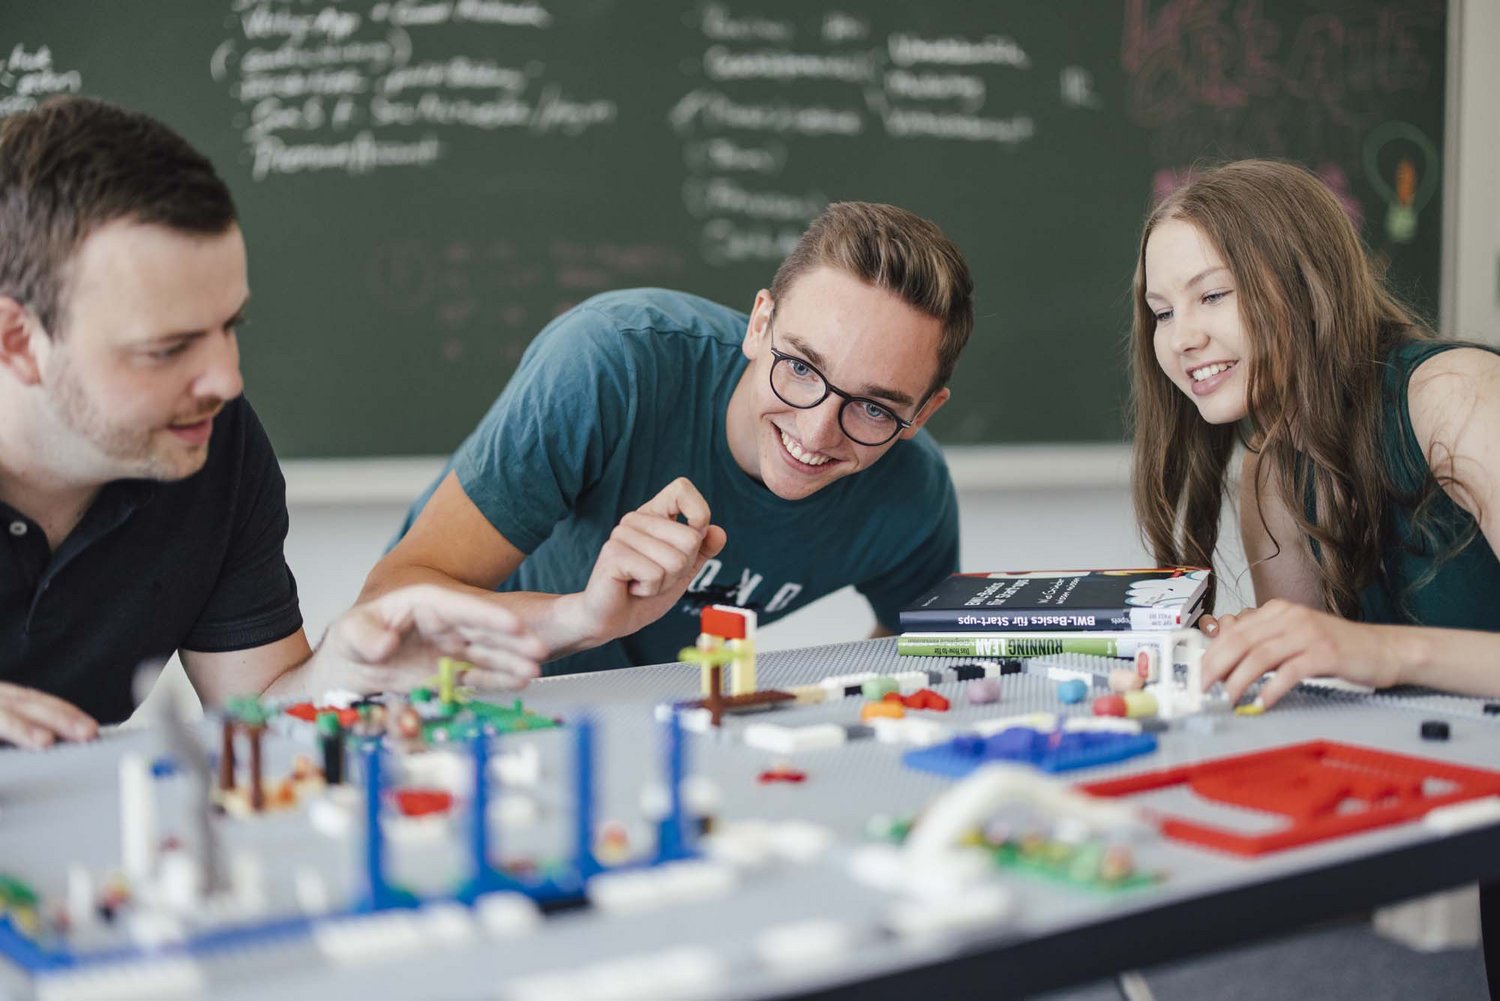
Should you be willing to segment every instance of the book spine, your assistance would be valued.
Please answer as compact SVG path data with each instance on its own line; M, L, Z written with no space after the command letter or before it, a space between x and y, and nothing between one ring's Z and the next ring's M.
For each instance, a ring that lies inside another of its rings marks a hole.
M898 654L904 656L943 657L1033 657L1072 653L1117 657L1133 657L1142 646L1158 646L1161 640L1159 636L1135 638L1121 637L993 635L950 635L934 634L902 634L897 641Z
M964 611L949 609L909 609L900 614L900 625L904 631L964 633L974 632L1075 631L1128 631L1134 628L1129 612L1123 609L1077 609L1066 613L1048 612L987 612L982 610ZM1176 628L1175 623L1150 628Z

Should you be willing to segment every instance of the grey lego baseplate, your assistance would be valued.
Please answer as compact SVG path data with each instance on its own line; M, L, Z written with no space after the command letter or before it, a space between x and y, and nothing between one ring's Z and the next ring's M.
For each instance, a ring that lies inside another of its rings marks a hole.
M319 1001L393 996L513 998L649 997L742 998L780 996L851 982L1002 942L1067 929L1256 881L1313 870L1377 849L1441 841L1443 832L1426 823L1406 823L1249 859L1142 834L1130 843L1137 871L1162 875L1152 886L1105 891L996 867L973 877L1005 902L992 916L913 933L903 922L923 901L853 874L870 847L872 821L910 819L956 782L901 763L906 746L881 742L860 729L838 746L780 754L745 745L747 726L859 726L863 697L846 697L726 719L720 731L683 734L687 769L696 798L712 783L714 828L702 846L715 861L717 886L680 894L663 882L628 910L574 907L529 924L487 926L464 906L434 906L361 918L337 917L360 883L360 824L332 834L314 828L311 807L219 822L228 855L258 878L260 923L287 925L220 948L183 952L168 945L144 962L139 947L121 950L121 961L33 976L0 958L0 992L46 998L210 996ZM1263 716L1221 714L1194 725L1178 721L1157 733L1154 753L1060 776L1068 784L1125 776L1312 740L1329 740L1484 769L1500 760L1500 726L1469 700L1300 688ZM160 755L160 739L148 730L112 732L95 744L0 755L0 874L21 878L49 901L67 898L71 869L105 873L121 864L119 763L127 754ZM641 803L665 796L661 705L699 695L699 669L677 664L543 680L524 693L526 708L571 722L586 716L594 722L599 824L611 821L637 852L654 837ZM1045 658L1000 678L999 702L971 705L953 670L973 660L897 657L893 638L761 655L758 687L788 689L843 675L931 672L924 685L951 700L949 711L911 710L908 714L959 732L988 720L1039 713L1089 718L1090 702L1062 705L1057 684L1069 671L1091 674L1094 695L1114 661L1106 658ZM567 727L498 737L493 754L537 757L540 779L509 792L496 841L505 859L545 859L566 853L572 822L573 731ZM451 818L408 824L387 844L392 877L432 899L463 879L464 815L458 808ZM266 771L281 776L296 754L315 751L313 728L282 719L265 740ZM1192 803L1184 793L1152 794L1150 806L1259 831L1265 815ZM155 782L163 833L184 809L183 781L168 777ZM1423 740L1413 707L1450 726L1446 742ZM76 944L118 945L125 932L102 926ZM802 782L758 782L762 772L792 768L805 774ZM321 884L330 914L309 913L306 887ZM201 731L211 750L217 730L206 720ZM713 844L740 846L727 862Z

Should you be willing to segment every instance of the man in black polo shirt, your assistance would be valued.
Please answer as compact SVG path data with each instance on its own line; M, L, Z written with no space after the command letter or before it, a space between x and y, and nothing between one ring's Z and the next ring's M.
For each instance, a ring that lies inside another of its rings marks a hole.
M0 122L0 740L30 746L94 736L98 726L130 715L132 677L138 664L177 652L200 697L212 705L235 693L312 694L334 687L367 691L408 688L431 672L433 653L453 653L479 666L467 680L480 686L512 687L535 675L540 645L510 612L476 596L434 587L408 589L356 607L336 621L315 654L303 633L295 583L282 554L288 525L283 478L261 424L242 394L236 331L248 297L245 249L229 193L209 162L172 131L147 117L92 100L68 97Z

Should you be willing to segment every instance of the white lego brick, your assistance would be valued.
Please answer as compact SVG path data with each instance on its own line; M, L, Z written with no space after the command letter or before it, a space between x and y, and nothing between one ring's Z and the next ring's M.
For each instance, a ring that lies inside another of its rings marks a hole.
M782 972L802 972L839 965L864 937L858 929L848 923L829 919L812 919L773 927L756 936L753 946L756 956L767 966Z
M680 711L678 715L681 728L689 733L708 734L714 729L712 722L712 713L707 708L693 708Z
M120 813L119 827L121 843L121 858L126 877L134 884L148 883L155 875L158 850L155 792L150 763L143 754L127 753L118 762L118 782Z
M1478 887L1470 886L1464 888L1414 900L1401 904L1378 909L1374 914L1373 926L1378 935L1421 952L1434 952L1458 948L1475 948L1481 941Z
M1138 720L1121 717L1093 716L1076 716L1067 718L1063 729L1069 732L1109 732L1133 735L1141 733L1141 725Z
M35 980L35 996L38 1001L159 1001L168 998L205 996L208 984L198 964L185 956L142 961L100 964L83 970L41 974Z
M80 863L69 863L67 868L66 899L66 910L70 927L75 930L83 929L91 926L97 917L94 895L94 881L88 869Z
M381 821L382 829L389 844L396 847L428 847L442 844L450 838L450 825L447 817L439 814L416 816L406 816L388 813ZM497 806L503 807L507 802L509 798L498 800Z
M947 896L903 901L893 906L886 914L886 925L896 935L907 938L926 939L941 938L952 933L981 928L993 929L1004 922L1014 908L1014 895L999 884L965 889Z
M321 698L317 699L314 704L319 707L325 707L345 710L364 697L352 691L341 689L332 689L324 692Z
M875 843L862 845L855 848L849 857L848 866L850 876L860 883L893 893L904 884L905 857L896 845Z
M647 870L625 870L600 874L589 880L585 892L592 904L601 911L627 913L649 910L662 904L653 881Z
M416 918L422 932L432 944L446 948L458 948L469 944L477 938L478 928L468 908L456 902L436 902L422 906L416 913Z
M706 947L684 946L658 953L650 958L650 969L653 979L653 991L643 996L648 999L657 997L685 1001L702 998L718 992L727 981L728 972L723 961Z
M771 825L770 834L770 848L776 855L798 864L807 864L824 854L836 841L833 831L826 827L806 820L791 819Z
M329 891L322 875L317 869L309 865L298 866L294 876L294 892L299 907L303 913L312 916L322 916L332 909Z
M187 937L187 931L180 919L168 912L154 908L146 909L136 908L128 914L127 927L131 940L144 951L153 951L184 942Z
M485 894L476 900L474 906L475 917L488 934L497 938L508 938L522 936L536 931L542 925L543 917L535 902L523 894L507 891Z
M722 802L721 792L717 784L705 774L693 774L685 777L682 782L682 795L685 809L692 816L704 816L716 813Z
M655 867L652 871L658 876L660 889L676 904L722 896L733 890L738 884L738 875L733 868L707 860L688 860Z
M541 781L541 757L539 747L533 741L507 742L508 749L491 759L489 768L491 777L506 785L522 787L534 787Z
M743 820L716 824L712 833L703 839L702 848L706 855L713 860L743 868L754 868L765 865L773 857L772 836L772 826L769 822L758 820Z
M352 836L357 828L356 815L362 799L362 794L352 787L344 785L328 788L311 800L308 807L308 819L313 829L330 838L341 839Z
M247 849L236 852L230 859L229 872L230 889L236 911L242 916L253 917L264 914L268 909L264 873L260 855L253 851Z
M820 685L801 685L784 689L794 696L798 705L805 705L820 704L829 698L829 692Z
M202 884L202 867L200 861L183 850L162 853L156 887L156 896L167 906L181 913L191 912L202 897L205 889Z
M843 726L831 723L800 726L790 726L768 723L746 725L742 735L744 745L778 754L786 754L838 746L847 742L847 732Z
M1451 834L1500 821L1500 797L1492 796L1437 808L1427 813L1421 822L1429 828L1445 834Z
M431 750L402 756L392 784L441 789L455 795L465 795L474 787L474 761L466 755L444 750Z
M388 960L425 952L429 945L414 914L406 911L387 911L378 913L315 923L312 932L315 947L331 962L348 965L361 965L372 960Z
M876 738L880 742L907 746L922 747L940 743L951 738L953 732L949 726L938 721L910 715L902 718L876 717L867 723L873 728Z
M502 994L513 1001L648 1001L703 998L716 993L726 981L727 971L722 961L707 948L687 946L664 951L626 956L595 963L567 973L550 973L519 978Z
M960 849L916 856L893 845L872 844L859 846L850 857L850 873L857 881L884 891L913 897L943 899L960 894L977 883L982 883L994 875L993 861L983 851Z
M734 869L722 863L706 860L691 860L662 865L647 869L619 871L601 874L589 881L586 892L591 902L601 910L616 913L635 913L720 896L729 892L738 884L738 878Z
M540 808L532 796L516 793L501 795L491 800L487 809L487 821L491 827L516 829L534 826L540 820Z

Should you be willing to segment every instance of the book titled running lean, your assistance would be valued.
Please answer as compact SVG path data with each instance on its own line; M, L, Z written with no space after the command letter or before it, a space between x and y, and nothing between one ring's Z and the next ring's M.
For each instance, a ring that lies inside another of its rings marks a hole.
M899 614L903 632L956 632L1169 630L1190 626L1200 611L1211 571L1203 568L1180 567L1147 569L1032 571L954 574Z

